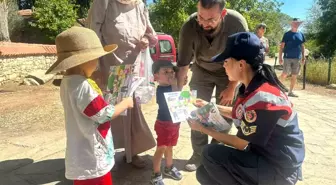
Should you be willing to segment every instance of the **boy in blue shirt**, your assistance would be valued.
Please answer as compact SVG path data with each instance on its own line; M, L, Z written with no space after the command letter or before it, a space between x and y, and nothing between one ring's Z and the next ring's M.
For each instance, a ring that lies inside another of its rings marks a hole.
M173 165L173 146L176 146L179 134L180 123L173 123L169 111L164 95L164 93L169 92L177 91L177 84L175 72L177 72L177 67L173 65L170 61L161 61L153 62L152 71L154 75L154 80L158 82L156 96L158 107L158 113L157 120L155 123L155 131L157 135L157 148L153 158L153 173L151 179L151 183L154 185L164 185L160 168L161 168L161 161L164 154L166 161L166 166L164 170L163 169L163 174L172 178L176 180L181 180L182 176L180 172Z
M288 96L294 97L298 97L297 95L293 93L293 90L297 80L297 75L299 74L301 66L300 63L300 59L303 66L305 62L305 49L304 45L305 39L304 35L300 32L298 30L299 26L303 23L297 18L294 18L291 24L291 30L285 33L282 40L279 52L279 61L282 66L283 63L283 72L280 77L280 80L283 81L286 79L287 75L291 75L291 81ZM282 57L283 52L284 53L284 57L282 59Z

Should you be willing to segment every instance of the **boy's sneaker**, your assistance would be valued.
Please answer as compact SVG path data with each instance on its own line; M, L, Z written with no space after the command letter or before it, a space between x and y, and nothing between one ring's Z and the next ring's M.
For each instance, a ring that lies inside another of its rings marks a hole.
M176 167L173 166L170 168L165 167L164 171L163 169L163 174L174 179L175 180L181 180L182 178L182 174L178 171Z
M162 174L160 173L153 173L151 179L151 184L154 185L165 185L163 181Z

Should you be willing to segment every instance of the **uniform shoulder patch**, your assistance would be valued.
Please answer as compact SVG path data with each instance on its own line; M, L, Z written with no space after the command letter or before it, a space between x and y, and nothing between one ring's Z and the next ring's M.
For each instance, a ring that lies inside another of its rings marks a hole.
M257 115L255 110L248 110L250 111L246 111L244 115L244 119L245 117L246 122L251 123L255 122L257 118Z

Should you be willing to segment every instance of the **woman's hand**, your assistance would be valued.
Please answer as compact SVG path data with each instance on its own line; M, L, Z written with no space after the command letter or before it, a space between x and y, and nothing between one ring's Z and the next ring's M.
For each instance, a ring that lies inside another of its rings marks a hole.
M191 130L200 131L201 131L201 130L203 127L200 122L199 122L195 120L189 119L187 120L189 125L191 129Z
M147 37L145 35L140 41L138 44L138 48L139 46L140 50L144 50L147 49L148 45L149 47L149 41Z
M201 99L196 99L194 103L194 107L195 106L199 108L204 106L208 104L209 103Z

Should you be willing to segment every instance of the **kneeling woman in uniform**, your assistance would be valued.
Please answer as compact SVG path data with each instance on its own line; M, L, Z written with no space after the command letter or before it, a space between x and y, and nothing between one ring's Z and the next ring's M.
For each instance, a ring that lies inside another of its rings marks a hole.
M232 118L238 130L237 135L230 135L223 133L217 132L212 129L204 127L198 122L189 120L189 124L192 130L196 130L208 135L225 144L211 144L206 146L203 151L202 162L197 171L197 179L203 185L214 185L218 184L233 185L292 185L301 179L301 167L305 154L303 134L298 125L297 113L292 109L292 105L288 98L284 92L285 86L280 83L275 74L269 65L263 64L264 60L260 41L257 36L252 33L243 32L232 35L228 39L225 51L214 58L214 62L224 62L224 67L228 76L230 81L240 81L242 85L239 90L238 97L234 107L217 106L224 117ZM196 106L204 106L207 102L201 100L196 100Z

